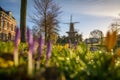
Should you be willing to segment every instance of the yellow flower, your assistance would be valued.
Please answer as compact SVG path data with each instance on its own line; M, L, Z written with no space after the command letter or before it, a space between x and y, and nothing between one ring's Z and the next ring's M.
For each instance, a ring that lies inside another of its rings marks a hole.
M59 49L60 52L63 48L60 44Z
M69 47L68 43L67 45L66 43L64 46L65 49Z
M9 66L13 66L14 64L14 62L12 61L7 61L7 62Z
M0 63L4 62L4 59L2 58L0 58Z
M0 67L5 68L9 67L8 66L8 64L4 62L2 63L1 63Z

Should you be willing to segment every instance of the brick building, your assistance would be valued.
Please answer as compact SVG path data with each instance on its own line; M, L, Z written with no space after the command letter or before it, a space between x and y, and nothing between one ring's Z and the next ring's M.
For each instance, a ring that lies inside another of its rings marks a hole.
M16 20L13 16L11 11L6 11L2 8L0 6L0 40L6 41L9 40L14 40L15 35L16 21Z

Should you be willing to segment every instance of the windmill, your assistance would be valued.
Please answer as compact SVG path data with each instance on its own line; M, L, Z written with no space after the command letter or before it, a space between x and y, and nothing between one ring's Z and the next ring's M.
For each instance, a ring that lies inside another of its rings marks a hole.
M69 23L65 23L65 24L69 24L69 28L70 27L68 32L65 32L69 34L68 35L69 39L73 42L75 39L75 37L77 33L77 30L76 32L74 28L74 24L79 23L80 22L72 22L72 14L70 17L70 22Z

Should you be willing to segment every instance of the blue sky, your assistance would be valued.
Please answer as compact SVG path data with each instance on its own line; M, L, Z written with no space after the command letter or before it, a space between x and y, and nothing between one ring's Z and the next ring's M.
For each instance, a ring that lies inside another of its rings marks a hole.
M108 28L112 22L114 22L116 18L119 18L118 14L120 13L120 0L54 0L61 8L62 13L61 13L59 17L60 21L60 29L59 33L61 36L66 35L67 35L66 33L69 29L69 25L62 23L66 23L70 21L70 15L73 15L73 22L81 22L77 24L75 24L75 28L78 32L83 34L83 38L87 38L89 37L89 33L95 29L99 29L99 30L103 31L103 32L105 36L106 32L109 28ZM16 19L17 20L17 24L19 27L20 19L20 0L0 0L0 6L6 10L11 11L12 11L13 15ZM27 11L27 27L28 25L31 29L33 25L30 21L30 17L29 16L33 14L34 10L34 4L33 0L28 0Z

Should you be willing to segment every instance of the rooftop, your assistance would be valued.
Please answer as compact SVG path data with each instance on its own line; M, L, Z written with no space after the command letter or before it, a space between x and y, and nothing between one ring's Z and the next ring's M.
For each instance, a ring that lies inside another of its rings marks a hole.
M0 5L0 11L1 11L5 12L9 17L9 12L10 12L12 11L8 11L4 10ZM13 16L11 17L14 19L15 19Z

